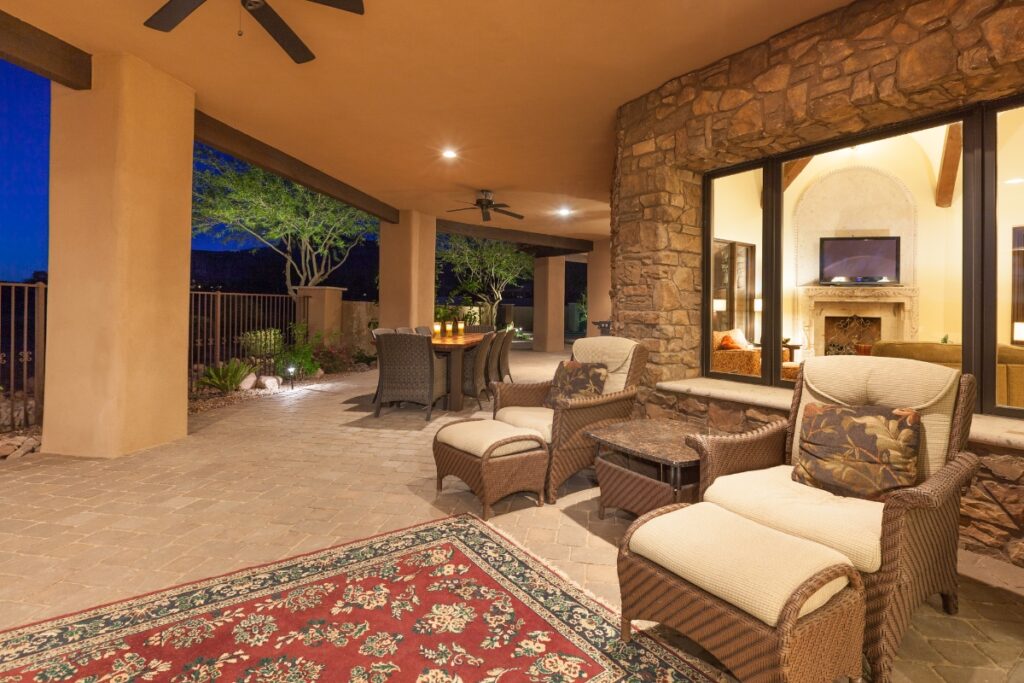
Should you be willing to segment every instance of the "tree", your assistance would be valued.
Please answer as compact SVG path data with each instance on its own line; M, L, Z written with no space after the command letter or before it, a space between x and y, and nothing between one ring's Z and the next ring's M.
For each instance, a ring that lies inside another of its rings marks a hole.
M480 305L482 310L481 321L495 326L497 315L497 308L507 287L516 285L532 272L533 257L507 242L453 235L440 244L439 259L451 268L453 274L459 282L461 289L474 298Z
M278 175L220 154L202 145L197 145L193 184L193 205L192 228L194 234L211 234L225 244L251 244L255 240L283 257L285 281L289 294L295 297L298 287L319 285L344 264L353 248L378 231L377 221L368 214Z

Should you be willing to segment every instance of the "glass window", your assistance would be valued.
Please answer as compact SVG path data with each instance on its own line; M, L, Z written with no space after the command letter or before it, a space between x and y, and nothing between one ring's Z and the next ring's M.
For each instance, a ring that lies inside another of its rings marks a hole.
M962 126L958 122L790 161L783 165L782 264L781 378L794 380L800 360L813 355L875 355L911 358L960 368L962 360Z
M761 377L761 363L762 229L762 203L763 173L760 169L712 179L711 231L712 235L710 262L711 273L710 310L711 348L709 365L711 372Z
M1000 112L997 117L996 247L996 274L995 389L995 405L1005 407L1024 408L1024 107Z

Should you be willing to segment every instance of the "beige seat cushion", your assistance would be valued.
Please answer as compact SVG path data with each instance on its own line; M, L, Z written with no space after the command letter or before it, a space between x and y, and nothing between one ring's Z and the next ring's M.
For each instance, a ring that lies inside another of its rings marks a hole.
M913 408L921 414L921 427L919 449L918 482L923 481L939 470L946 462L953 413L959 388L960 372L937 364L905 359L874 356L844 356L818 356L807 359L803 369L803 390L796 420L797 426L802 423L804 405L810 402L838 404L844 406L883 406L895 408ZM797 455L799 441L793 438L792 455Z
M513 426L527 428L539 432L547 443L551 443L552 437L554 410L550 408L538 407L513 406L500 409L495 415L495 419Z
M512 425L494 420L473 420L475 421L462 422L443 427L437 432L437 440L464 452L480 457L496 442L509 438L527 437L500 447L492 453L491 457L503 456L540 448L540 444L532 437L544 437L536 430Z
M634 341L626 338L607 336L598 336L578 339L572 346L572 355L575 360L584 363L595 363L602 364L608 369L608 377L605 383L602 393L609 394L624 390L632 360L634 350L638 344Z
M830 566L850 564L846 557L830 548L765 527L708 502L702 502L656 517L636 530L629 543L629 549L771 626L775 626L787 600L803 582ZM842 577L827 583L805 602L800 612L802 617L824 605L848 584L848 578Z
M876 572L881 564L881 532L883 503L850 497L843 497L793 481L791 465L774 467L718 477L705 493L704 499L751 520L789 534L829 546L847 557L860 572Z

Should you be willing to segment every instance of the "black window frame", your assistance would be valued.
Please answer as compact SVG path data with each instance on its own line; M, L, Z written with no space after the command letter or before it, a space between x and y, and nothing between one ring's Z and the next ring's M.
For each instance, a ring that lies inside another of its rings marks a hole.
M704 377L771 386L791 388L794 382L781 379L781 354L762 352L761 377L711 371L710 301L713 180L761 167L763 176L762 194L763 220L761 281L762 287L762 349L781 349L782 297L783 163L961 121L963 128L962 176L963 240L962 288L962 370L977 376L979 389L976 409L985 413L1024 418L1024 409L995 405L995 354L996 254L995 191L996 153L995 124L998 111L1024 106L1024 93L1000 100L985 102L841 137L736 165L710 170L703 175L702 222L703 230L701 332L701 373Z

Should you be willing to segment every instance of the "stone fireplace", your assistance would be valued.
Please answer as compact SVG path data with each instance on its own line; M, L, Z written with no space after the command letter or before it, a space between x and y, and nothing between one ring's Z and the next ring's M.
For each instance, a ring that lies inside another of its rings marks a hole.
M834 346L829 353L829 342L836 344L874 343L879 340L916 340L918 336L919 320L918 306L919 288L906 286L878 287L846 287L810 286L799 288L800 318L803 322L805 336L814 355L829 355L848 352ZM863 330L850 329L850 320L854 318L871 321ZM863 340L836 339L836 331L841 331L848 337L850 333L864 335ZM830 318L833 322L831 331L827 326ZM837 330L837 324L843 324L845 329Z
M841 317L835 316L826 316L824 323L824 355L854 355L858 353L858 346L871 345L881 339L881 317L863 317L859 315Z

